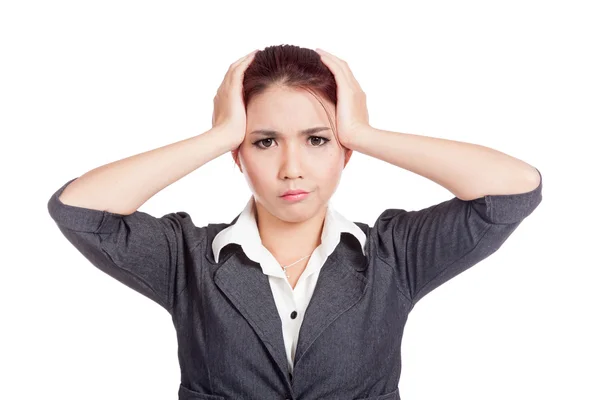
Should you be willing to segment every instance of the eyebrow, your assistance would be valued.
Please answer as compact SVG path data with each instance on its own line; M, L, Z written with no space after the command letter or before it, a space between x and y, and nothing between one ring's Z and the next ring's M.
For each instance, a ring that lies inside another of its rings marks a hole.
M306 135L311 135L318 132L325 130L332 130L328 127L314 127L312 128L311 128L299 131L298 134L303 136ZM271 135L276 137L276 138L284 136L282 133L272 130L262 129L258 129L260 130L255 130L250 133L251 135L254 134L258 134Z

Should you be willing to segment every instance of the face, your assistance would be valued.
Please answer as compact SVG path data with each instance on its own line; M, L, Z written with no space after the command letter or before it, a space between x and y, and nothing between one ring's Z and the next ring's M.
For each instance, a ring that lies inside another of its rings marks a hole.
M233 152L234 159L238 151L238 165L242 171L254 196L256 206L259 213L265 211L285 222L301 222L314 217L324 217L329 200L338 186L342 172L351 155L352 151L340 145L336 134L331 129L328 117L320 102L308 91L283 87L271 87L266 91L252 98L247 108L246 135L238 150ZM289 189L301 189L310 193L301 201L289 201L280 196ZM324 98L321 99L335 124L335 106ZM321 127L325 129L304 134L300 131ZM276 131L278 133L252 133L258 130Z

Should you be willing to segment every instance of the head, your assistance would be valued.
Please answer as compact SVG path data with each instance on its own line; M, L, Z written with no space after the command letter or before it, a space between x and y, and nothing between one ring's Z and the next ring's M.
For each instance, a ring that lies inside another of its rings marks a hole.
M243 82L243 96L246 109L246 135L239 148L233 151L232 155L237 166L244 175L253 194L258 212L267 212L283 221L296 223L324 216L329 201L338 186L342 172L350 158L352 151L342 146L338 139L335 114L337 101L335 76L321 61L319 54L312 50L290 45L268 47L257 53L245 72ZM305 199L292 203L283 199L281 194L290 189L301 189L310 193ZM302 132L313 128L319 128L307 133Z

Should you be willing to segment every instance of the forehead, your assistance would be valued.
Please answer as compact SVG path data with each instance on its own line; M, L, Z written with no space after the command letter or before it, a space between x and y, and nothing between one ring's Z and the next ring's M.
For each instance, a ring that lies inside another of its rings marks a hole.
M264 92L252 98L247 108L247 123L250 128L263 129L286 129L288 128L296 130L306 128L320 124L328 124L328 117L320 102L310 92L301 89L273 87L268 89ZM321 97L319 98L332 116L335 109L331 103Z

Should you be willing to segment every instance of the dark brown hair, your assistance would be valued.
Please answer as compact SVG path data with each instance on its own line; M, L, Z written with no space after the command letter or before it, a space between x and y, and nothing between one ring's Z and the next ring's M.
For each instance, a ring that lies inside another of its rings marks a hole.
M258 51L255 55L253 61L249 64L244 73L242 93L244 102L246 108L252 98L262 93L273 85L285 86L308 91L320 102L327 114L333 132L335 132L333 121L331 116L318 96L325 98L337 106L337 87L334 75L321 60L319 54L314 50L293 45L277 45L267 47L263 50Z

